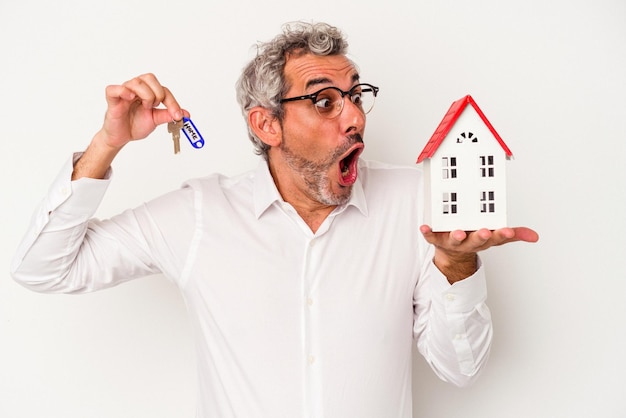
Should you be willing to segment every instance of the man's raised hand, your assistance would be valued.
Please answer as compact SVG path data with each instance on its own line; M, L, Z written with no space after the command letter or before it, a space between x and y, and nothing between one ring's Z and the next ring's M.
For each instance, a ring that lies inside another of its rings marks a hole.
M128 142L145 138L159 125L175 120L180 120L185 116L189 116L180 106L168 88L162 85L153 74L148 73L134 78L120 85L111 85L106 88L106 98L108 106L103 126L101 131L103 140L112 148L121 148ZM158 106L162 104L164 108Z

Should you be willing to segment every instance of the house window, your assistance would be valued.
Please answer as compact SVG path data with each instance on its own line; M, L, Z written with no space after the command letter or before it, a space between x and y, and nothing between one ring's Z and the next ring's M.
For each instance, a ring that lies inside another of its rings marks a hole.
M495 213L495 191L482 191L480 197L481 213Z
M471 140L472 143L476 143L478 142L478 138L474 135L474 133L467 131L469 132L462 132L457 138L457 143L463 143L465 139Z
M444 191L442 200L443 202L443 214L457 214L457 193L453 192L449 193Z
M444 179L457 178L457 167L456 169L457 164L456 157L442 157L442 178Z
M494 177L494 158L491 154L491 156L481 156L479 157L480 161L480 169L481 177Z

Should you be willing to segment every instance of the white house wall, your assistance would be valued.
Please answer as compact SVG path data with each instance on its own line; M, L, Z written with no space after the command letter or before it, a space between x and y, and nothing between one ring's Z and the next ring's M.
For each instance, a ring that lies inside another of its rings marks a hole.
M426 159L421 163L423 164L424 182L424 217L425 223L434 228L433 219L433 205L434 207L433 190L432 192L433 185L431 171L432 173L431 163L431 159Z
M425 165L425 171L430 171L430 202L428 214L431 227L437 231L446 231L458 229L473 230L484 228L495 229L506 225L506 178L505 174L507 157L501 146L472 106L468 105L430 160ZM495 213L481 212L481 192L494 192L495 201L489 202L495 204ZM493 165L484 168L494 168L494 177L481 177L480 156L493 156ZM456 193L456 202L451 201L450 205L456 204L456 213L443 214L443 193L449 193L452 199L452 193ZM452 157L456 158L456 167L443 167L443 157L448 157L449 165ZM447 169L450 178L443 179L443 169ZM456 178L451 178L452 169L456 169ZM462 138L461 133L465 133L467 138ZM471 142L474 137L478 142ZM458 137L462 142L457 142ZM468 138L472 133L472 139Z

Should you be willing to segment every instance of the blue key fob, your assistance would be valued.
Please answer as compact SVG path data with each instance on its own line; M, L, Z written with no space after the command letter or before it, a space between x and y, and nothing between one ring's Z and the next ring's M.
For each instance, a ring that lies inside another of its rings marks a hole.
M190 143L194 148L199 149L204 146L205 142L202 136L190 118L184 117L183 120L183 125L182 130Z

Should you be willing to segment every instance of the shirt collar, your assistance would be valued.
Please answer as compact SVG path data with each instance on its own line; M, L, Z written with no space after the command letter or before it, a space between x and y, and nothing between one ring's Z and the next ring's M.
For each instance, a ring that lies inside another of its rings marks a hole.
M261 158L256 170L254 178L253 190L254 208L255 216L259 219L267 209L276 202L284 202L271 175L267 162L264 158ZM353 186L351 196L348 202L344 205L336 209L342 211L349 206L353 206L359 210L364 217L368 215L367 205L360 176ZM361 165L359 163L359 171L362 175Z

